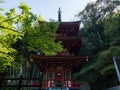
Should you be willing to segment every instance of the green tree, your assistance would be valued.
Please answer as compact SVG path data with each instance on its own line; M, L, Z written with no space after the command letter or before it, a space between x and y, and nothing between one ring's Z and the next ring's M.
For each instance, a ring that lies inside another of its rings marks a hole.
M115 12L115 13L108 15L105 19L105 32L104 32L106 37L108 48L108 49L104 51L99 54L99 58L98 58L99 60L98 61L102 63L101 67L104 69L101 71L106 71L106 70L110 71L110 68L107 67L111 67L109 66L113 65L112 57L116 56L120 56L120 51L119 49L120 45L119 41L120 43L120 35L119 37L120 33L120 28L119 24L120 24L119 20L120 18L120 14L119 12ZM107 72L104 73L107 74Z
M19 30L24 33L24 36L13 45L13 47L17 49L18 53L17 57L16 58L16 62L20 63L21 65L20 69L22 69L23 70L22 75L23 77L27 77L26 76L31 78L32 77L38 77L40 72L39 70L36 72L34 63L33 62L30 58L31 52L37 54L35 53L40 52L40 54L49 55L54 55L58 52L62 51L63 49L60 43L61 42L55 42L56 35L56 31L59 24L58 22L54 22L52 21L48 22L44 21L44 19L40 16L36 16L30 11L30 7L25 4L26 3L21 3L20 7L19 5L19 10L20 8L22 13L21 15L18 19L19 23L17 24L20 24ZM40 84L42 81L41 79ZM40 76L41 77L44 75Z
M83 35L85 39L81 48L80 54L82 55L85 54L89 55L90 58L87 64L83 67L78 75L76 75L80 80L84 80L88 81L91 86L92 86L92 90L102 90L106 88L110 87L114 85L117 85L118 83L114 67L112 59L113 56L120 56L119 46L120 36L119 37L120 32L119 24L120 23L119 20L120 14L119 16L119 11L114 11L116 7L116 6L110 4L106 7L97 7L99 6L95 3L90 3L92 4L88 4L84 10L77 15L81 18L81 19L83 23L83 27L81 30L79 34ZM101 85L102 82L102 87ZM111 78L108 78L109 77Z
M109 14L105 20L105 34L107 39L108 45L109 46L116 46L120 45L120 35L119 37L120 31L120 26L119 25L120 21L119 23L120 15L120 11L116 12L110 15Z
M1 67L0 72L4 72L8 66L11 66L11 62L15 61L14 60L14 56L16 52L16 50L12 48L12 44L14 44L17 40L21 38L22 34L23 33L18 32L16 28L15 26L14 28L14 22L11 20L9 20L13 17L8 16L10 17L6 17L1 14L0 15L0 19L1 17L0 22L0 69ZM14 13L14 10L11 10L10 13Z
M82 55L85 54L89 55L91 59L97 57L94 55L98 55L96 53L100 52L98 51L101 50L105 49L106 46L105 41L104 30L103 15L101 13L103 12L101 8L102 7L98 7L97 4L93 3L89 3L82 12L79 13L78 16L81 20L83 24L83 28L81 29L79 33L85 38L83 42L83 43L80 54Z
M21 17L23 18L20 29L23 31L25 35L24 34L23 41L25 42L28 49L29 50L36 51L34 50L39 50L47 55L52 55L62 50L61 46L59 42L57 43L55 43L55 39L57 27L59 23L55 22L50 22L40 21L39 20L40 18L41 21L41 18L38 17L38 18L30 12L30 8L26 5L23 3L20 4L22 5L18 7L21 9L22 9L23 16ZM38 20L40 22L38 24ZM24 9L25 8L27 9Z
M42 21L45 23L39 24L38 21L37 16L33 14L30 10L30 7L24 3L21 3L19 7L20 11L21 9L21 14L17 14L15 8L11 9L10 10L10 11L5 14L5 16L4 17L1 13L0 16L1 20L0 21L0 67L1 67L0 71L3 72L4 72L9 65L10 67L13 61L14 63L14 60L20 63L22 61L18 59L14 56L22 56L23 62L27 59L24 58L28 58L29 51L34 51L38 50L41 52L46 54L47 55L54 55L55 53L63 50L61 45L60 42L55 43L55 39L56 33L55 35L55 30L57 30L57 27L59 23L55 22L48 22ZM17 49L17 53L16 51ZM22 45L19 45L20 44ZM19 55L16 55L17 54ZM28 56L25 56L26 55Z

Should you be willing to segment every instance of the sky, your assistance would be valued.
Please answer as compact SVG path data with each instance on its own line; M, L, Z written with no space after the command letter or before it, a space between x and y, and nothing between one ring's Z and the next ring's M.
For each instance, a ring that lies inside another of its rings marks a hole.
M31 11L36 15L41 15L46 21L50 21L48 20L51 19L57 20L58 18L58 8L60 7L62 11L62 21L75 21L79 19L74 16L84 9L84 7L88 4L86 3L97 1L95 0L5 0L5 2L4 3L0 3L0 7L4 8L4 12L6 12L10 10L10 9L14 7L15 8L19 8L17 7L19 6L21 2L25 2L27 5L31 7ZM16 10L20 11L18 9Z

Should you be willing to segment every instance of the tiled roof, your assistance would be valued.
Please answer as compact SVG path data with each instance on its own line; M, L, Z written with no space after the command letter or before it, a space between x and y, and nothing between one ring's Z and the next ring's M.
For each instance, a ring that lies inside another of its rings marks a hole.
M60 22L59 26L57 30L57 34L61 34L69 36L74 36L78 34L80 23L80 21L75 21L77 22Z

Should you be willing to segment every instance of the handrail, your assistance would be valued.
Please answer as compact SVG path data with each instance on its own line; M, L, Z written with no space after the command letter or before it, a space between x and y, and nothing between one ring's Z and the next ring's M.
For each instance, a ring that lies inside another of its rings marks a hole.
M1 84L1 87L14 87L18 87L17 90L21 90L21 87L41 87L38 85L31 85L33 84L29 85L23 85L22 82L24 80L39 80L41 78L23 78L21 75L20 78L6 78L2 81L11 80L19 80L17 85L6 85L8 84L4 85ZM0 89L1 90L1 88Z

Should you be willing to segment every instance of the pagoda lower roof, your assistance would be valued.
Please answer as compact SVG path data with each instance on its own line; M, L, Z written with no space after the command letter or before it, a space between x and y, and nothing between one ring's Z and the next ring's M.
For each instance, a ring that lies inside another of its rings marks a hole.
M35 55L31 55L31 57L33 60L37 65L40 69L40 70L45 71L48 69L52 67L53 68L55 68L59 66L59 65L65 68L65 67L70 68L72 68L70 69L74 72L78 72L83 65L84 65L88 58L87 56L81 56L83 57L79 56L63 56L59 55L53 56L45 56Z

